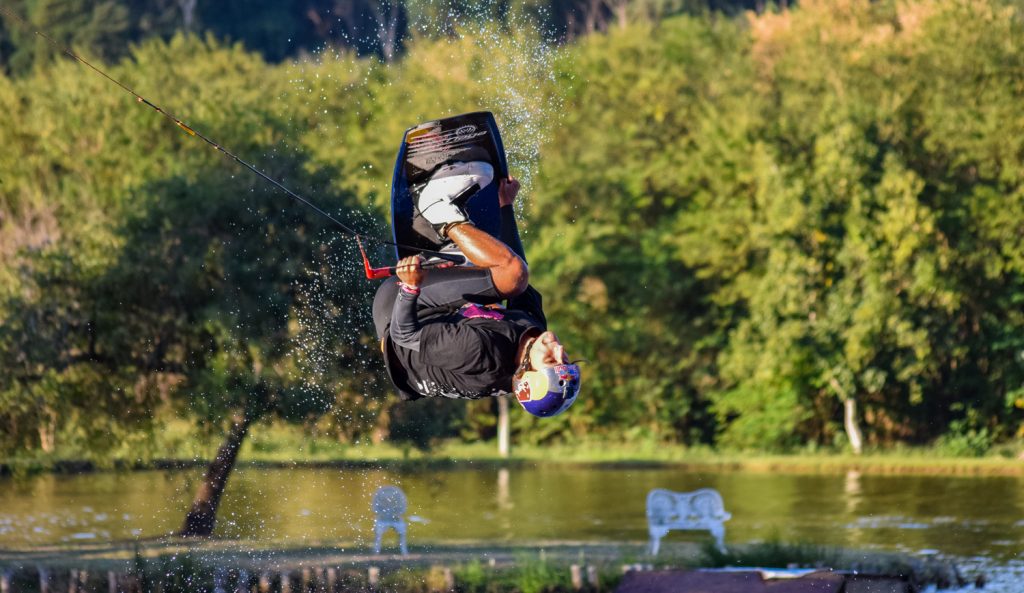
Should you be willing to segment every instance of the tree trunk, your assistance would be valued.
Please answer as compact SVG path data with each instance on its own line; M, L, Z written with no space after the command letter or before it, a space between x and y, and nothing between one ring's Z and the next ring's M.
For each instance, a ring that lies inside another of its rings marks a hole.
M592 34L600 30L604 30L604 20L601 13L603 8L602 0L584 0L582 6L584 21L584 32L588 35Z
M844 427L854 454L859 455L862 453L863 445L863 436L857 420L857 406L856 399L850 396L835 377L832 377L828 380L830 385L843 402L844 410Z
M209 466L193 501L191 509L185 519L180 535L186 537L206 537L212 535L215 524L218 507L230 473L234 466L237 456L248 430L251 420L246 414L234 415L232 426L228 433L215 458Z
M398 37L398 27L402 12L402 4L397 0L393 2L383 2L379 4L371 1L370 8L377 26L378 39L380 43L382 56L385 63L393 62L397 49Z
M178 4L182 11L183 30L186 32L192 32L194 20L195 11L197 0L178 0Z
M44 405L37 428L40 444L40 448L43 452L48 454L53 453L55 449L56 431L57 421L56 412L48 406Z
M856 455L861 455L863 447L863 437L857 419L857 406L855 398L846 398L844 401L844 426L848 436L852 449Z
M510 446L509 432L510 434L509 423L509 405L507 397L498 397L498 442L499 454L501 458L508 458Z
M614 15L620 30L624 30L628 25L628 10L630 0L605 0L608 10Z

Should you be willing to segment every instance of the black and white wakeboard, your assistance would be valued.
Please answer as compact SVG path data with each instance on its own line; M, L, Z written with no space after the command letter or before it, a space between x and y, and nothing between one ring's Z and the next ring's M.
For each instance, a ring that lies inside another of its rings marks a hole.
M391 203L392 230L398 259L416 254L423 250L460 253L454 244L440 237L430 224L420 216L416 206L420 193L432 175L441 167L458 162L483 161L490 164L494 171L494 178L465 204L465 210L475 226L498 238L500 231L500 214L498 202L499 182L509 176L506 157L496 122L491 112L474 112L418 124L406 131L399 149L393 176Z

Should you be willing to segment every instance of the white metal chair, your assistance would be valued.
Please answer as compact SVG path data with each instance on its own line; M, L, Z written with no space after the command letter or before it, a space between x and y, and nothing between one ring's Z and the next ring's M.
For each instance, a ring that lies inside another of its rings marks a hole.
M407 500L405 494L400 488L393 486L383 486L376 491L372 500L372 509L375 514L374 528L375 532L375 545L374 550L377 555L381 552L382 537L387 530L394 529L399 537L400 548L402 555L408 555L407 540L407 526L404 516L407 509Z
M662 489L651 490L648 494L646 508L650 537L650 551L652 555L657 555L660 545L660 540L671 530L709 530L714 537L719 550L725 551L724 541L725 529L723 522L731 518L731 514L725 511L721 496L715 489L705 488L688 493L680 493Z

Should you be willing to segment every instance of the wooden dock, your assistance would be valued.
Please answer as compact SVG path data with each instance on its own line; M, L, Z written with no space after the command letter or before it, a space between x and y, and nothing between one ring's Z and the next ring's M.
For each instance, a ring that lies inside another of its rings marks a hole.
M798 576L794 575L782 576L757 570L738 570L720 571L698 570L662 570L658 571L631 571L624 576L615 593L864 593L910 593L915 590L909 580L893 577L845 574L828 571L818 571Z

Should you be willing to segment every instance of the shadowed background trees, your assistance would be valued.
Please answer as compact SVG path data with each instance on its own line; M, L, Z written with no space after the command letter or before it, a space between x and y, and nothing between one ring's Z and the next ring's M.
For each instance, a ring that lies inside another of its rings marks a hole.
M715 11L731 15L747 10L764 11L769 4L762 0L515 0L504 2L482 2L470 0L150 0L15 0L5 5L57 40L110 60L126 56L130 44L151 37L169 38L178 32L208 34L230 43L239 42L272 63L329 48L376 56L389 63L404 53L406 42L417 36L444 37L453 35L458 28L472 22L503 23L516 27L529 23L542 27L550 37L564 41L650 19L659 19L676 14ZM49 44L5 19L0 19L0 60L10 72L27 72L34 64L47 64L56 52Z

